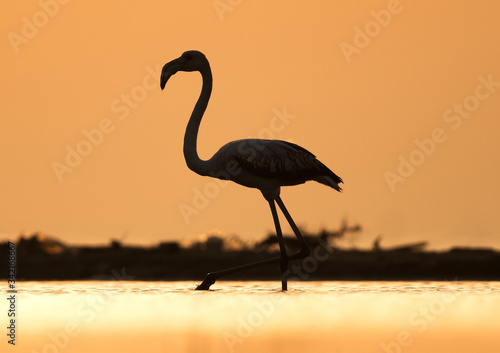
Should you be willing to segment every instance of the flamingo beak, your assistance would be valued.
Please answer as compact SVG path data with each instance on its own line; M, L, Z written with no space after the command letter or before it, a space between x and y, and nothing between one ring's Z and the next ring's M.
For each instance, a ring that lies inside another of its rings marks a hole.
M160 84L161 89L163 90L166 84L170 77L176 73L181 69L185 62L186 61L182 58L178 58L178 59L173 60L166 64L164 66L161 73Z

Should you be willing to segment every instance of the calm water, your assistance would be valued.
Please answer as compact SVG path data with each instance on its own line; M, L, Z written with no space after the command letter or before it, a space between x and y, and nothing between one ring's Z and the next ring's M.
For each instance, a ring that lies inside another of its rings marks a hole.
M289 292L280 292L278 282L217 282L211 291L194 291L195 282L81 281L77 282L20 282L17 300L17 339L15 348L7 343L8 337L3 334L0 351L53 353L62 352L313 352L500 352L500 282L289 282ZM8 300L2 299L0 306L1 323L7 323ZM4 299L8 296L3 290Z

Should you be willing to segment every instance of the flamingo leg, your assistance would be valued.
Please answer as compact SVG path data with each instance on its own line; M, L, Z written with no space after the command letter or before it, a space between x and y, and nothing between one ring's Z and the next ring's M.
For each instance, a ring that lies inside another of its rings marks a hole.
M282 289L283 291L287 290L287 277L288 257L285 246L283 236L281 229L277 212L274 200L270 200L269 203L271 210L273 218L275 224L276 232L280 249L281 258L280 263L280 267L282 283Z
M276 199L277 203L295 234L297 238L300 242L302 247L300 251L296 254L299 258L304 258L310 255L310 249L307 243L301 234L298 228L294 222L279 195L278 195Z
M302 249L298 252L291 255L287 255L280 226L276 208L273 199L268 200L273 217L280 247L281 256L247 264L223 270L208 273L201 284L196 287L196 290L208 290L213 283L220 277L226 275L258 267L265 265L279 263L282 274L282 290L287 290L287 282L286 278L288 261L302 259L309 255L310 251L308 246L284 205L279 196L275 199L295 234L302 244Z

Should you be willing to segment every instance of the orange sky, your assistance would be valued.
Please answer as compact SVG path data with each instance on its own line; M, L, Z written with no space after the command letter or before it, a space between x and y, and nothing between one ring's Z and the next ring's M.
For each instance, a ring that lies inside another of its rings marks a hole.
M369 245L378 234L383 234L382 246L427 239L434 248L463 245L500 247L498 218L500 143L500 89L499 4L489 1L372 1L303 3L299 2L239 1L117 2L90 3L77 1L11 1L0 15L2 32L0 159L0 239L15 239L20 231L49 233L72 243L104 243L124 235L128 243L153 244L162 239L193 239L212 229L257 240L273 229L271 214L260 192L230 183L224 184L193 174L185 164L182 152L184 129L202 85L198 73L178 73L162 92L157 82L161 66L191 48L204 52L211 63L214 77L214 91L199 133L199 154L207 159L221 146L231 140L255 136L291 140L308 149L346 181L342 195L314 182L282 190L282 198L298 224L313 232L321 227L337 228L343 215L365 227L357 243ZM207 197L206 205L192 203L197 192ZM192 207L198 212L187 217L179 211L179 207ZM79 149L84 156L67 155Z

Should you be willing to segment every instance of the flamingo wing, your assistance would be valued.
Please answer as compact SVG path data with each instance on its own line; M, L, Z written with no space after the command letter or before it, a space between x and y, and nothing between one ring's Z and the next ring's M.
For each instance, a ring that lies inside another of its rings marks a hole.
M302 147L290 142L279 140L251 139L233 141L222 147L219 153L223 153L228 157L236 162L243 170L256 176L271 179L283 180L285 184L290 183L295 184L302 183L308 180L314 180L334 188L340 192L339 183L342 183L342 179L333 172L316 158L316 156Z

